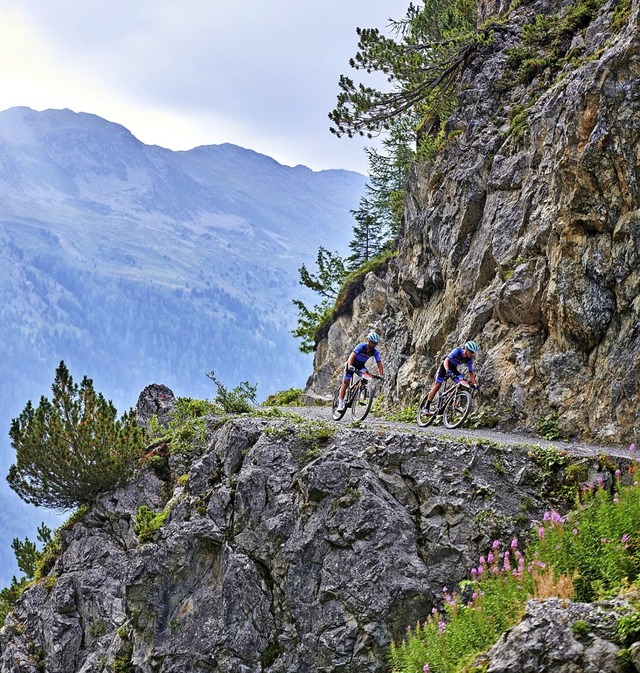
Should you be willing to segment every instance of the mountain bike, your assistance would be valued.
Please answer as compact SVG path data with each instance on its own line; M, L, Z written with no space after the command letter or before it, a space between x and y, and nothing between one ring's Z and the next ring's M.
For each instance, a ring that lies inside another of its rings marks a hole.
M383 377L362 371L357 381L355 381L355 376L352 378L345 394L344 405L342 410L338 410L340 388L342 384L339 385L334 394L332 406L332 416L334 420L341 420L346 412L347 408L351 407L352 417L354 421L363 421L368 414L375 396L375 388L371 382L376 379L382 380Z
M431 403L431 412L428 416L425 412L428 398L428 393L421 400L417 412L417 424L421 427L426 427L434 423L437 417L441 417L445 427L451 429L458 427L465 421L471 409L474 390L465 378L454 384L451 378L447 377Z

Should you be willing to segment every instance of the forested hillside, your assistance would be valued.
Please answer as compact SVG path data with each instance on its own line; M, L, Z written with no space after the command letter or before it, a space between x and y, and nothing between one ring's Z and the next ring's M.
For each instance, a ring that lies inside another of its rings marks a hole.
M246 379L256 386L259 400L278 389L303 386L311 370L310 356L301 354L291 333L297 315L291 299L306 295L299 285L298 267L313 260L320 245L345 253L352 231L352 214L364 188L365 176L341 170L314 172L304 166L285 167L268 157L231 145L202 147L183 153L139 143L125 128L94 116L63 110L36 112L23 107L0 112L0 301L3 308L0 329L3 357L0 363L0 466L4 474L13 457L6 437L10 422L28 402L49 394L56 366L64 359L75 379L87 374L120 411L134 405L141 390L154 381L171 386L179 396L212 397L216 390L205 374L213 369L222 381L232 386ZM6 526L0 557L12 556L8 542L23 528ZM12 498L1 509L23 511L3 484L0 496Z

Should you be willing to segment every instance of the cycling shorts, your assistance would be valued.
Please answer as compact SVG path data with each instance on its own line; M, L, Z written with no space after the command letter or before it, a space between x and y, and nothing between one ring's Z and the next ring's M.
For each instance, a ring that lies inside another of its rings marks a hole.
M447 376L447 371L444 366L444 363L442 363L439 368L437 372L436 379L436 383L442 383ZM451 370L453 373L453 378L456 383L461 380L463 376L456 367L452 367Z
M358 368L355 364L356 368L355 372L349 372L349 365L348 361L345 365L344 374L344 380L347 381L351 381L352 377L353 377L353 373L358 373L360 376L362 372L366 372L368 371L366 367L364 367Z

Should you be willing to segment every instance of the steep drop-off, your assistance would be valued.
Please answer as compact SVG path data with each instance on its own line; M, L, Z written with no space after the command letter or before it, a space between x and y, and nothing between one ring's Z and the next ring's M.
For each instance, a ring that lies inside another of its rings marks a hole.
M558 473L545 468L523 447L499 446L490 442L451 441L379 427L375 430L323 424L269 414L261 418L207 418L205 437L195 442L192 452L172 453L164 466L158 456L125 487L106 495L62 531L60 553L41 579L26 590L0 632L0 672L5 673L95 673L101 671L150 673L384 673L387 669L389 643L443 602L443 586L455 587L497 537L505 544L528 530L532 518L540 518L549 503L547 494L568 474L558 463ZM561 658L569 640L574 652L583 646L571 638L569 611L564 611L565 628L556 635L558 656L545 649L545 656ZM598 459L582 458L583 472L611 482L610 472L599 472ZM141 506L161 514L156 527L142 525ZM609 631L602 647L590 644L591 652L617 652ZM511 658L527 648L514 644L514 635L508 645ZM154 405L139 404L139 413L155 413Z

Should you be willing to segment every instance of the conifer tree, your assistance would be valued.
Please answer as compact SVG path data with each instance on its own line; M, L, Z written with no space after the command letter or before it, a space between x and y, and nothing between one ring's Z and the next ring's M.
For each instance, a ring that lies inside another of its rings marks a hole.
M394 119L406 114L417 113L422 121L438 108L441 101L450 97L460 72L485 38L485 31L475 29L476 2L472 0L423 0L422 6L411 3L403 20L390 22L395 37L387 37L376 28L357 28L358 50L350 65L354 70L383 74L389 84L389 91L384 91L356 82L352 78L342 75L339 80L340 91L336 107L329 115L332 122L331 131L339 136L372 135L389 129Z
M16 453L16 462L10 468L7 479L12 489L25 501L36 505L65 510L93 502L99 494L122 484L132 473L132 467L143 452L143 431L138 426L134 410L130 409L118 420L115 406L94 390L92 380L85 376L80 385L75 384L64 362L61 362L56 371L51 400L43 396L35 409L30 400L18 417L12 420L9 436Z
M347 274L347 270L344 262L338 253L333 253L321 246L318 251L316 262L318 269L317 273L311 273L304 264L299 270L301 284L318 294L321 298L319 303L309 308L299 299L292 300L294 304L298 309L299 315L296 329L291 332L295 337L301 340L299 348L302 353L311 353L315 347L315 336L318 329L330 320L332 309L343 281Z
M374 209L365 195L360 201L359 208L352 213L356 222L353 228L353 238L349 245L353 253L348 259L350 269L356 269L380 253L388 239L382 219L376 216Z

